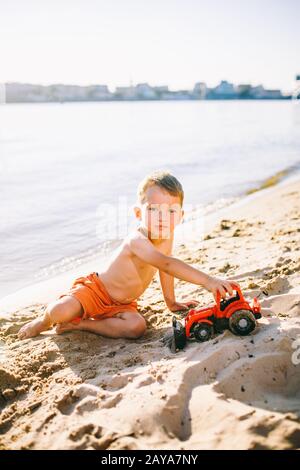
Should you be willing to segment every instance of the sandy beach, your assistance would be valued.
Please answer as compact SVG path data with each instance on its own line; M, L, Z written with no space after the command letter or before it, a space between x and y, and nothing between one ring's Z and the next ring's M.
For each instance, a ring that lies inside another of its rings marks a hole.
M300 179L295 178L245 198L243 202L226 208L205 223L205 236L203 240L192 240L177 245L173 255L209 274L239 281L247 300L260 295L262 316L255 331L249 337L238 337L227 331L204 343L189 343L183 351L172 353L162 339L170 332L172 315L165 305L157 276L138 302L140 311L145 317L148 327L146 334L138 340L111 339L80 331L56 335L52 329L33 339L19 341L16 334L22 325L41 314L51 293L32 289L23 304L18 297L11 296L7 305L0 304L0 449L300 449L300 351L300 303ZM212 295L198 286L175 280L178 301L193 297L203 306L213 303ZM52 280L51 295L65 288L59 279ZM177 313L178 320L186 314Z

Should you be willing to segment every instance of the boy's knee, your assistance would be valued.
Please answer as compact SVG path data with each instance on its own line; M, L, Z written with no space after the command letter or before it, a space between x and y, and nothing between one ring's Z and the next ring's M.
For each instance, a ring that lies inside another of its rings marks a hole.
M45 312L46 314L52 322L53 323L55 323L60 314L63 312L64 307L58 302L53 302L49 304L48 304Z
M134 320L130 326L129 331L129 337L132 338L138 338L142 336L145 333L146 329L146 323L144 319L142 317L141 319Z
M56 323L60 321L60 319L66 320L67 317L71 314L73 310L71 305L67 302L66 301L62 302L59 300L53 302L47 306L46 312L52 322L52 323Z
M61 299L54 301L47 305L46 311L46 315L51 319L52 323L56 323L70 321L74 317L78 316L78 317L82 315L83 310L80 302L76 299L70 296L66 296Z

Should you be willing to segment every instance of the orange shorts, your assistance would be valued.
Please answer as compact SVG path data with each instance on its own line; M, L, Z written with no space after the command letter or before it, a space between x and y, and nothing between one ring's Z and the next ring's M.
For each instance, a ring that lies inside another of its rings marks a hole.
M72 321L77 322L83 319L87 319L91 318L98 319L102 319L111 317L117 313L124 311L138 311L137 306L137 301L135 300L128 304L124 304L112 299L102 281L96 272L92 272L86 276L80 277L75 279L70 289L66 292L60 295L57 299L59 299L69 294L79 300L83 308L83 313L82 317L77 317Z

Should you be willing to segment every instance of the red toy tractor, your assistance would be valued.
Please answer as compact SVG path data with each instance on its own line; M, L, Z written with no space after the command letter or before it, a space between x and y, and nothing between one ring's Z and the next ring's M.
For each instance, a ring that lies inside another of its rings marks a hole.
M188 339L192 339L201 342L209 340L213 333L222 333L226 328L236 335L245 336L251 333L256 328L256 319L261 318L261 309L259 300L255 296L252 306L246 301L238 285L231 283L236 294L229 298L221 299L219 292L217 295L217 302L213 305L207 307L190 309L186 317L184 326L173 316L173 338L175 349L183 349Z

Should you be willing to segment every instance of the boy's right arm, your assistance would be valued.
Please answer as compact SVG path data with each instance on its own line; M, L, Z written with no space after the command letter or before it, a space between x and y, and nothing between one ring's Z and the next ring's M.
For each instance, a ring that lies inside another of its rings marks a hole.
M216 300L217 291L220 293L221 297L225 297L227 292L232 296L233 289L229 281L219 279L206 274L178 259L164 254L157 250L147 238L134 238L129 241L129 246L132 252L142 260L147 263L179 279L195 284L200 285L212 292Z

